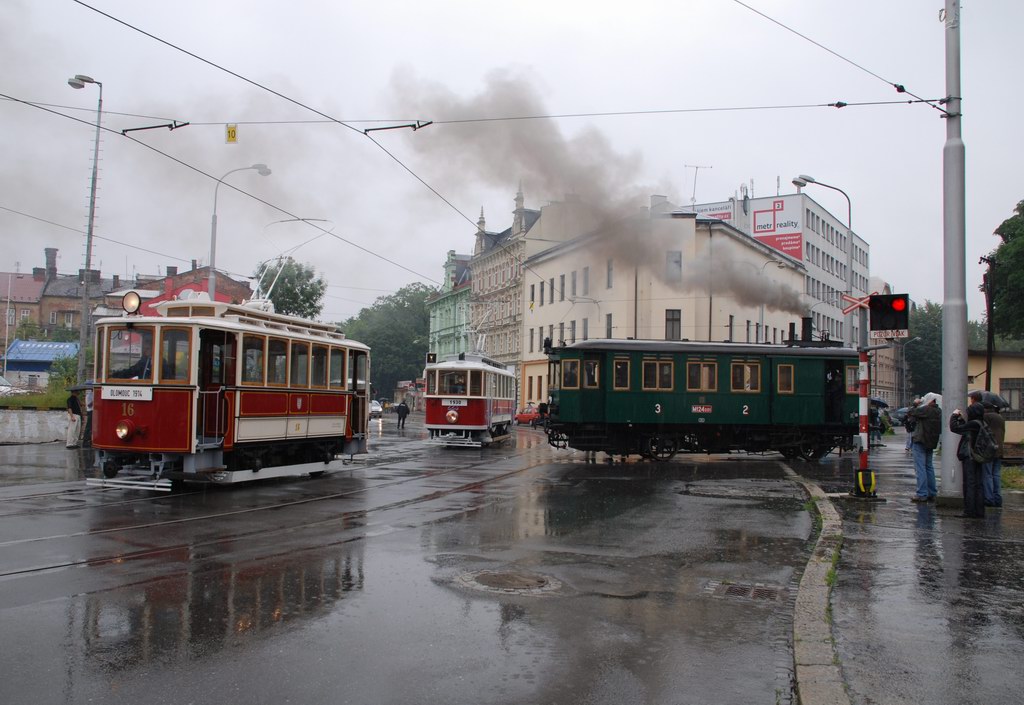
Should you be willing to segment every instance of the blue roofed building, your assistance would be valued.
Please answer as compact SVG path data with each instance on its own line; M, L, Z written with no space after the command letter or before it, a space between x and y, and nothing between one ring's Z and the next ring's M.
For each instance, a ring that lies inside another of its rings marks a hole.
M5 361L6 377L13 385L30 388L45 388L48 384L51 365L58 359L64 357L77 358L79 346L78 342L59 342L24 340L15 339L8 348Z

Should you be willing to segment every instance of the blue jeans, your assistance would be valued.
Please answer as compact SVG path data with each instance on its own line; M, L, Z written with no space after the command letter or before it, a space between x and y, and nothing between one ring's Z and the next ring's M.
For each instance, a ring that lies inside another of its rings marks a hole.
M924 447L920 442L914 442L912 448L916 479L916 496L921 497L933 497L937 495L937 488L933 462L933 451Z
M983 465L982 485L983 487L984 501L987 505L994 506L1002 506L1001 485L1001 459L998 458L993 461Z

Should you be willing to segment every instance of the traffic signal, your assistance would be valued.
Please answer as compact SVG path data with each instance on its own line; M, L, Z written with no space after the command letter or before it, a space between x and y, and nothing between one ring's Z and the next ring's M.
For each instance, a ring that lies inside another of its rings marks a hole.
M872 295L869 300L870 318L870 330L874 331L891 330L907 330L909 326L909 315L910 309L909 296L905 294L891 294L889 295Z

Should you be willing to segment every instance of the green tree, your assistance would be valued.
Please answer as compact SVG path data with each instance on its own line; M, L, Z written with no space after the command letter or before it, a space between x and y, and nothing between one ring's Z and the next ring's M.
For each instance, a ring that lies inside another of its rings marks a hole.
M53 329L50 339L55 342L78 342L80 339L80 332L74 329L62 326Z
M941 392L942 386L942 305L927 300L923 306L917 306L911 313L909 323L909 336L919 337L920 341L906 347L905 351L907 367L911 376L911 391L916 396L920 396L930 391Z
M57 357L51 364L49 372L48 386L50 390L61 390L73 385L77 380L77 357Z
M275 312L310 319L317 319L322 309L322 300L326 291L327 284L323 277L317 275L312 267L295 262L292 257L280 260L264 263L257 268L255 275L262 291L271 290L267 297L273 301Z
M416 379L420 377L424 367L429 335L429 314L426 307L426 300L433 293L433 289L423 284L415 283L401 289L393 295L378 298L372 307L363 309L358 315L339 324L346 336L370 346L371 350L371 380L375 396L391 398L399 381Z
M992 316L996 334L1014 339L1024 338L1024 316L1020 304L1024 297L1024 200L1015 206L1015 214L1004 221L994 232L1001 239L1001 243L988 257L990 268L989 278L992 294Z
M15 338L22 340L37 340L41 338L42 330L38 323L28 318L21 320L17 326L15 332Z

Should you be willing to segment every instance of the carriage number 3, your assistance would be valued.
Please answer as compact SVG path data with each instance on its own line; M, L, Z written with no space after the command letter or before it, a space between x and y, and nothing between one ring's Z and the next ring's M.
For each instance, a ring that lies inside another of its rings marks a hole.
M656 414L661 414L662 412L662 407L660 403L656 403L654 406L654 410Z

